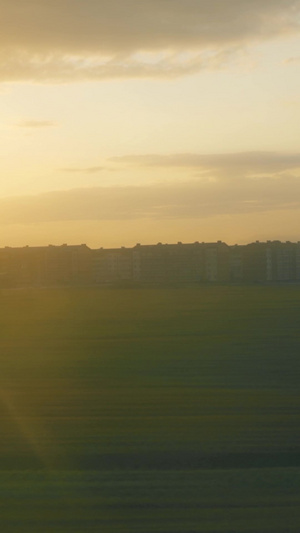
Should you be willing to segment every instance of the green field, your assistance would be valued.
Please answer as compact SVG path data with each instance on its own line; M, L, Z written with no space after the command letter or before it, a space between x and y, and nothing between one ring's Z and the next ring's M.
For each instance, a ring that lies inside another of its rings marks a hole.
M287 533L300 531L300 286L204 287L195 288L6 290L0 291L0 436L0 528L3 533L90 532L137 533Z

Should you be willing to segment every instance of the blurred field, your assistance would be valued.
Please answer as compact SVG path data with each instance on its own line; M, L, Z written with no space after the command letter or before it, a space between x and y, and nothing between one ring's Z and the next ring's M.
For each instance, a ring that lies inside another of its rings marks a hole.
M167 289L106 289L8 290L0 292L0 435L0 526L2 532L87 532L194 533L198 532L229 533L300 532L300 402L299 389L300 367L300 286L218 287Z

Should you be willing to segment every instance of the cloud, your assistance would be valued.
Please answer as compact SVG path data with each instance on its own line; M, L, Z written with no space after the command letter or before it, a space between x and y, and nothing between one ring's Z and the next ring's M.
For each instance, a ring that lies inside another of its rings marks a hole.
M41 120L25 120L16 124L18 127L23 128L39 128L52 127L56 126L56 123L51 121Z
M108 169L106 167L100 166L90 166L92 167L87 167L83 168L79 167L70 167L59 169L65 172L72 173L90 173L88 174L98 173Z
M0 199L0 224L38 224L44 222L98 220L137 220L145 218L158 220L165 219L201 218L225 214L257 213L275 210L285 210L300 209L300 154L245 153L246 154L224 154L201 156L211 163L218 160L219 168L218 179L209 181L199 178L184 182L152 184L146 186L104 187L86 188L52 192L34 196ZM221 161L239 163L239 176L232 177L231 166L221 165ZM252 162L251 172L255 172L255 177L249 175L245 161Z
M285 60L284 63L285 65L298 64L300 63L300 56L295 56L291 57Z
M163 155L157 154L135 155L130 155L110 158L110 161L120 164L144 167L178 168L191 169L194 171L209 173L217 177L238 177L245 176L249 177L259 175L272 175L289 170L300 168L300 153L286 153L274 152L255 151L249 152L211 154L185 153Z
M100 56L91 57L88 61L84 56L71 57L56 55L43 56L39 55L32 59L31 55L22 53L22 57L14 56L5 60L5 66L1 69L1 52L0 56L0 82L7 81L13 82L22 81L33 81L45 83L57 83L93 81L112 79L143 78L158 78L173 79L181 76L193 74L205 69L214 69L224 68L231 61L238 59L239 51L235 46L224 50L214 50L208 53L202 52L176 53L167 51L162 54L144 54L140 57L133 55L127 56L123 55L104 59Z
M105 0L25 0L0 0L1 19L0 24L0 81L28 80L61 82L86 79L101 79L109 77L144 77L163 76L171 77L194 72L202 68L216 68L227 62L229 57L245 45L298 31L299 25L300 0Z

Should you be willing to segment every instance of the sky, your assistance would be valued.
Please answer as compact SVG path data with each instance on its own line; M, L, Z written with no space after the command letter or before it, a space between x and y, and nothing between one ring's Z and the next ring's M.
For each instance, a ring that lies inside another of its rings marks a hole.
M137 243L213 241L222 240L230 244L273 239L299 241L300 234L300 0L50 0L0 0L0 169L0 246L86 244L92 248L130 246Z

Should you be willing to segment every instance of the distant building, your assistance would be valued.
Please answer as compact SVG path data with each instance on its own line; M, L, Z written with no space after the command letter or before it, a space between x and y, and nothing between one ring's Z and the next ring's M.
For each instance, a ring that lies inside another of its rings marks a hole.
M54 246L50 245L45 247L34 247L12 248L7 247L0 250L0 283L3 286L42 286L65 285L83 284L88 283L91 279L90 272L91 274L92 251L86 245L72 246L63 245L61 246Z
M130 281L134 279L133 256L132 249L122 248L115 249L105 249L93 250L93 270L92 279L97 284L101 284L114 283L122 281Z
M213 243L188 243L145 245L138 244L132 248L90 249L85 244L73 246L64 245L56 246L12 248L8 247L0 249L0 287L96 285L131 283L157 284L180 283L266 283L300 281L300 242L296 243L275 241L256 242L245 245L229 246L225 243L220 241Z

